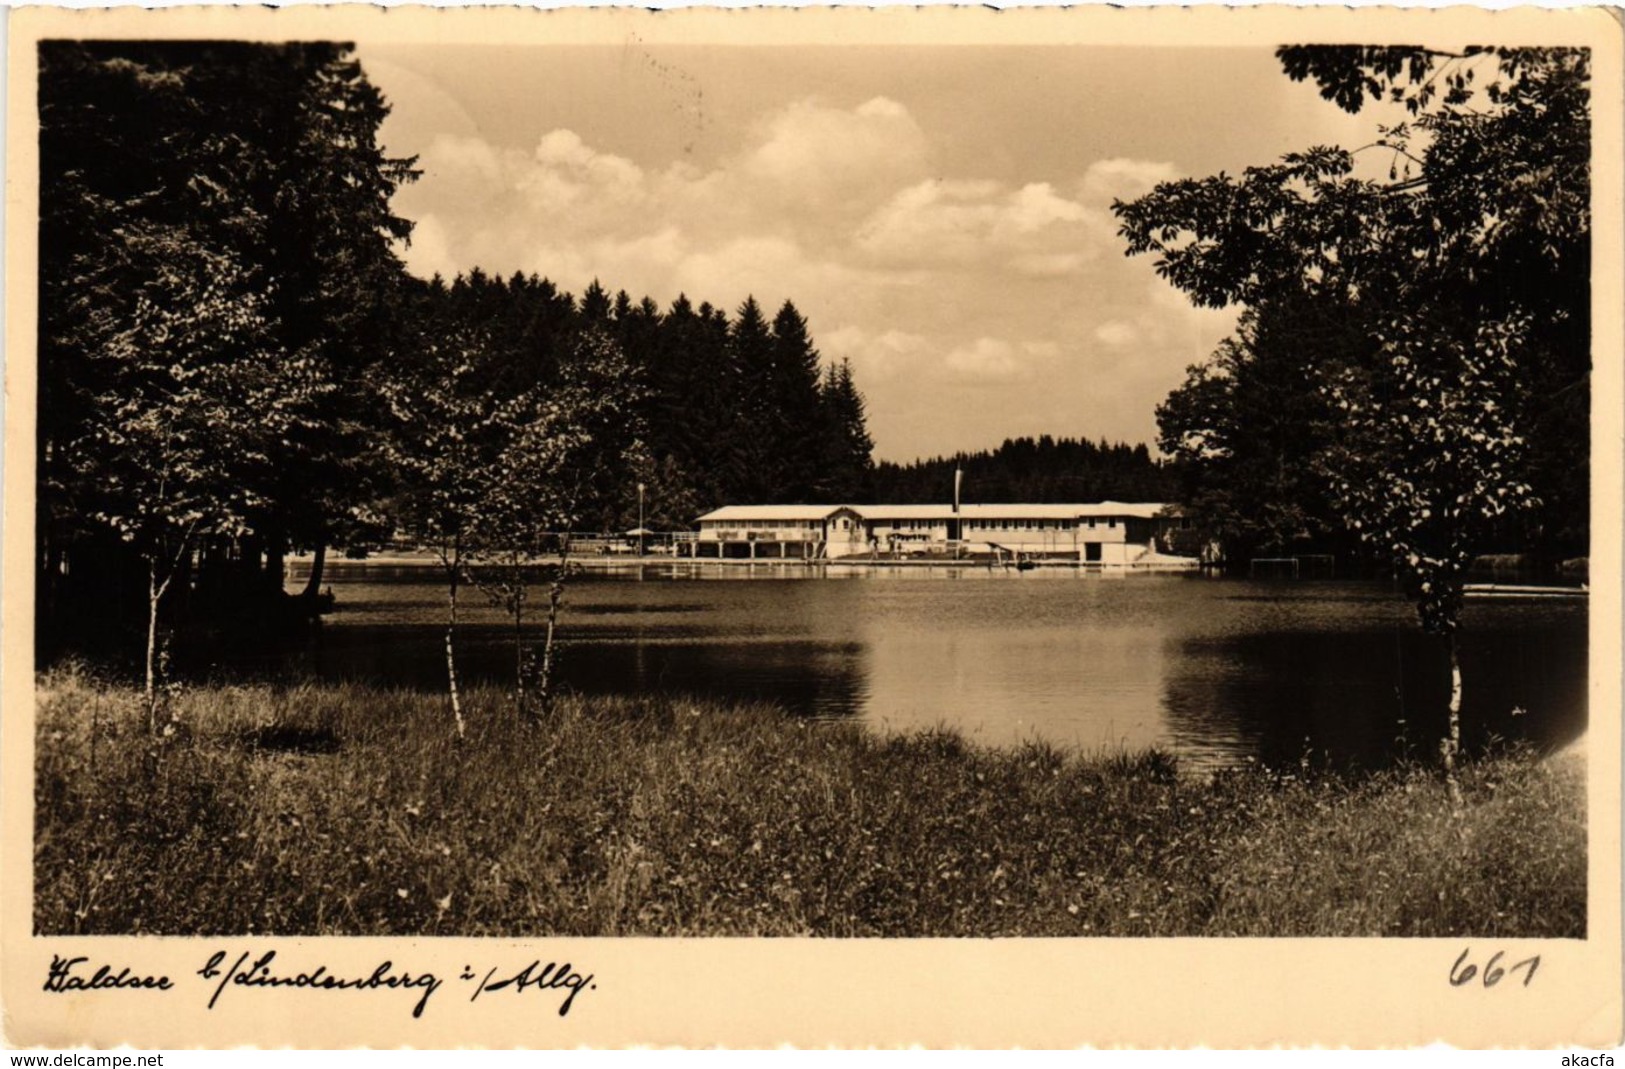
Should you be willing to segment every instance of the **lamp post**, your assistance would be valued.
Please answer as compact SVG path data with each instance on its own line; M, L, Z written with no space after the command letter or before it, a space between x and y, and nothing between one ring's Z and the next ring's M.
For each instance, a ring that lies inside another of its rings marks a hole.
M645 534L644 521L644 505L645 485L642 481L637 484L639 505L638 522L638 557L643 557L645 552L644 541Z

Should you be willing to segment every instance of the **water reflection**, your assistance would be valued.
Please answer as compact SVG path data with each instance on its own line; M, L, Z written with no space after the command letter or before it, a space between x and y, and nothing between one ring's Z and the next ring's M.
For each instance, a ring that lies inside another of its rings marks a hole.
M986 628L904 628L893 618L869 621L864 637L870 652L870 702L863 715L868 722L889 730L913 730L939 725L952 726L984 742L1004 746L1035 738L1090 749L1109 747L1140 749L1162 742L1164 734L1158 713L1158 694L1165 671L1163 645L1156 630L1142 626L1079 628L1033 625Z
M1171 636L1163 706L1174 747L1201 764L1230 764L1250 756L1277 767L1307 760L1338 765L1402 753L1429 758L1445 730L1449 684L1447 648L1442 640L1421 634L1403 605L1404 614L1327 612L1325 605L1296 627ZM1584 608L1502 604L1469 609L1462 639L1464 744L1475 749L1494 739L1524 738L1549 749L1576 738L1585 725L1587 651Z
M1379 586L1352 584L1270 584L1149 577L1114 579L1072 572L1017 573L979 569L810 570L797 564L705 569L676 563L582 581L568 595L562 680L582 693L665 693L772 702L797 715L859 718L883 732L949 725L986 744L1009 745L1034 737L1085 749L1168 746L1199 767L1254 759L1291 764L1307 752L1336 764L1385 762L1408 741L1426 756L1441 732L1447 682L1443 648L1418 633L1410 605ZM1560 746L1584 729L1586 689L1585 603L1474 603L1462 638L1468 744L1496 735ZM284 667L324 678L363 677L394 686L443 688L444 592L432 570L350 566L331 575L339 606L316 644ZM459 634L459 669L468 679L506 682L514 669L510 632L500 612L475 601Z

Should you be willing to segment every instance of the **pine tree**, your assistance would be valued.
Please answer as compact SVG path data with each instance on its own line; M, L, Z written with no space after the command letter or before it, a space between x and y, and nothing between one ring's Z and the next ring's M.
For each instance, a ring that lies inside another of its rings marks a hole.
M838 365L831 366L825 374L819 408L823 416L823 451L821 461L824 496L828 501L862 503L871 500L873 492L871 479L873 442L867 430L864 400L857 389L848 362L844 360Z
M612 317L612 308L611 299L596 277L583 293L580 303L580 318L585 326L608 328Z
M821 463L820 435L827 422L822 406L818 352L813 346L805 320L790 301L786 300L774 319L771 330L773 355L767 419L772 433L770 441L774 449L773 466L778 476L778 500L789 502L808 502L817 496Z
M754 297L746 298L728 332L727 353L738 391L732 402L733 418L721 443L719 462L727 485L736 500L758 503L783 502L784 483L777 438L778 431L774 395L776 379L775 352L770 330Z

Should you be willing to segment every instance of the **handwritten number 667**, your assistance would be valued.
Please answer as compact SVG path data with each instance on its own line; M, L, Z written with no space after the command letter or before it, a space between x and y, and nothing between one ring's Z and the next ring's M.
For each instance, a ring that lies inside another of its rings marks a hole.
M1508 973L1524 969L1523 986L1527 987L1533 978L1540 962L1540 956L1533 956L1504 967L1499 964L1505 952L1497 952L1484 965L1481 976L1483 986L1487 988L1495 985ZM1452 986L1459 987L1468 983L1481 973L1478 966L1467 962L1470 948L1463 951L1450 970L1449 981Z

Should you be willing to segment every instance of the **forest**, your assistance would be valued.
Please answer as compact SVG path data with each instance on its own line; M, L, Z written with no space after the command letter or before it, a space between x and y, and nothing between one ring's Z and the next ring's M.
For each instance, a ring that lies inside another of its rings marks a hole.
M1314 84L1326 101L1352 114L1375 112L1370 142L1353 149L1315 145L1242 171L1163 183L1141 198L1114 205L1128 255L1152 257L1157 273L1199 307L1237 309L1239 326L1158 408L1159 447L1180 474L1180 495L1194 524L1235 558L1332 545L1396 564L1433 589L1453 589L1476 553L1530 554L1549 573L1562 559L1586 557L1589 545L1591 317L1590 54L1586 49L1470 46L1458 51L1413 47L1296 45L1276 50L1285 76Z
M1094 442L1084 439L1045 435L1007 439L994 449L923 459L905 464L883 461L874 464L872 501L911 504L941 503L950 499L956 470L962 472L962 500L968 503L1067 503L1111 500L1135 502L1174 502L1180 490L1175 470L1165 461L1153 458L1145 444Z
M294 628L316 611L327 547L361 552L394 539L476 557L540 553L550 532L631 528L680 529L723 501L856 500L867 494L871 448L861 396L847 364L821 361L805 320L789 300L771 314L749 298L734 313L680 295L668 308L593 284L577 297L536 276L490 277L476 268L450 281L410 277L398 256L413 226L391 210L391 195L418 176L412 159L387 157L376 136L389 107L344 44L45 42L40 47L41 194L37 557L39 654L45 659L62 644L129 650L146 634L149 687L171 624L255 631L280 621ZM285 560L294 551L316 553L303 595L284 596Z

